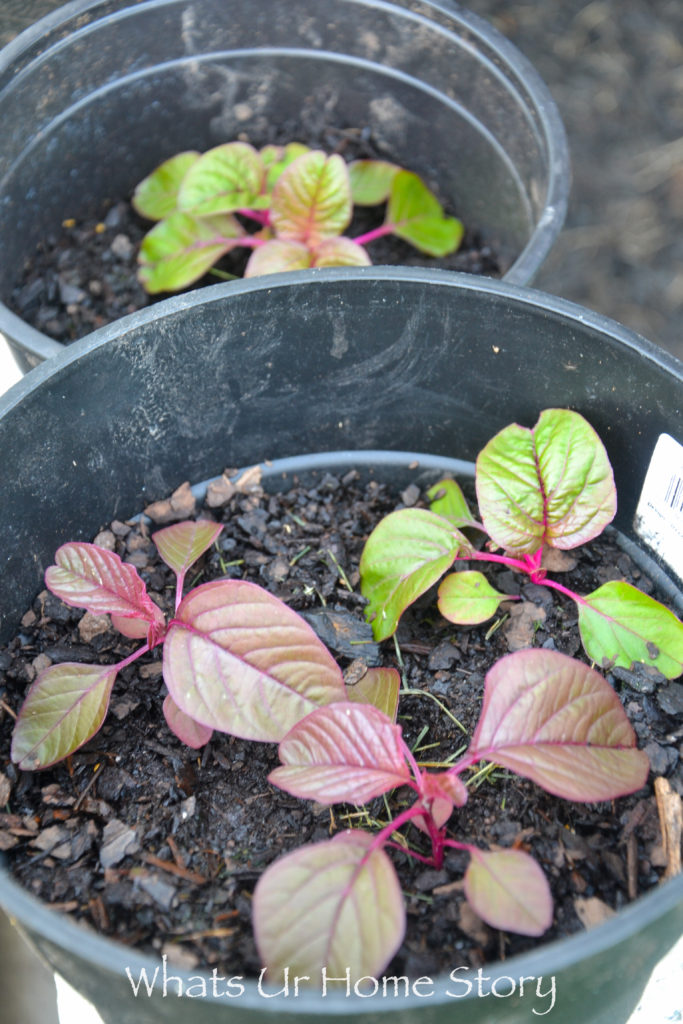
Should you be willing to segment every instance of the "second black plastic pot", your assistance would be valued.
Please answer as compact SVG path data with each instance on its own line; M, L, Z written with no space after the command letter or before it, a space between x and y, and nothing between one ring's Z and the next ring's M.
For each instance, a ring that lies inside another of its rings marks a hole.
M242 283L168 301L100 331L34 371L0 401L0 440L4 461L0 549L3 553L2 634L9 637L42 584L42 573L60 542L92 536L113 517L125 518L186 480L201 481L232 467L319 451L324 466L339 448L359 452L358 460L380 463L368 450L404 451L470 460L493 433L513 420L531 426L544 406L569 406L585 415L603 438L614 467L620 506L616 524L629 544L640 542L632 520L650 458L661 432L683 441L683 366L617 324L557 299L496 282L426 272L373 269L365 275L354 271L304 272ZM367 1024L381 1020L430 1024L503 1022L515 1024L534 1019L529 999L480 997L476 971L457 977L472 984L469 993L446 978L435 979L435 994L428 999L370 1000L307 993L297 1000L265 1000L250 982L239 1000L212 999L209 974L206 999L178 999L173 985L164 997L160 974L153 995L134 997L126 969L137 979L143 966L151 978L159 963L84 930L39 904L4 872L0 876L0 902L54 968L96 1004L108 1024L212 1024L226 1018L237 1024L267 1024L276 1015L286 1022L329 1019ZM683 927L683 876L658 886L600 927L484 969L487 978L554 978L556 998L550 1019L559 1024L623 1024L635 1006L653 966L678 938ZM189 985L189 974L174 970Z
M0 326L23 372L63 347L32 327L5 305L22 265L42 238L59 232L63 219L100 215L103 201L127 198L141 179L166 158L184 149L205 150L247 132L254 143L268 142L273 126L299 123L303 111L334 127L369 128L377 144L393 159L421 175L498 254L506 279L524 285L536 273L563 224L569 184L568 154L563 127L553 100L525 58L490 26L448 0L289 0L75 0L24 32L0 53L0 121L4 127L0 158Z

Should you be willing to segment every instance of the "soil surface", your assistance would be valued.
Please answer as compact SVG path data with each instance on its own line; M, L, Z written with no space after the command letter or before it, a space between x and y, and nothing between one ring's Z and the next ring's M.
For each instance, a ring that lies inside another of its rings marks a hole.
M161 709L164 692L159 647L119 673L104 728L66 762L40 773L18 773L8 754L13 720L29 684L45 665L66 661L117 663L139 645L112 630L109 621L69 607L44 590L24 616L20 635L0 652L0 845L17 877L33 894L107 936L169 957L169 962L190 969L202 966L249 976L261 968L251 931L251 894L261 871L283 853L351 826L374 830L388 819L383 798L364 808L326 808L291 797L268 784L266 775L278 764L276 747L218 734L199 753L183 746L166 727ZM414 485L397 495L351 471L342 478L324 473L313 487L293 486L282 494L264 494L255 473L210 489L211 507L198 508L188 486L147 510L160 522L195 516L220 519L226 526L217 543L188 574L188 587L219 577L245 578L260 584L302 613L337 657L350 682L367 664L399 667L405 686L419 693L400 697L399 721L419 760L437 764L466 746L479 714L485 673L497 658L521 646L547 647L581 658L575 604L498 566L489 575L495 586L522 599L503 607L495 619L478 627L456 627L439 616L432 591L404 614L395 641L376 645L364 620L357 567L365 539L377 520L393 508L423 502ZM468 803L451 817L449 835L485 848L518 846L534 854L550 881L555 905L554 922L542 941L570 934L604 918L658 882L666 865L653 786L613 802L587 805L560 800L498 768L471 787ZM439 871L391 850L408 906L408 934L389 971L429 976L506 957L532 948L539 940L493 930L478 919L464 899L461 882L467 856L452 850ZM649 672L616 670L609 674L652 765L651 777L666 776L675 792L683 793L683 686ZM94 538L137 567L155 601L171 613L175 583L150 539L150 522L114 522ZM650 593L653 584L608 535L571 556L560 579L582 594L611 579L624 578ZM412 848L427 854L424 837L410 826L405 832ZM387 797L395 815L406 803L401 789Z
M22 268L7 303L14 312L37 329L65 344L121 317L168 297L170 293L148 295L137 279L137 256L142 239L154 224L140 217L130 204L128 196L104 206L96 218L80 220L76 209L63 221L61 233L47 236ZM448 270L501 276L496 256L469 225L459 251L438 260L424 255L398 237L386 236L368 244L367 251L373 264L428 266ZM251 140L257 147L271 142L282 144L296 140L331 153L340 153L348 161L359 159L392 159L377 148L367 130L330 128L321 118L321 111L308 111L297 123L278 125L268 139ZM227 278L242 277L251 251L240 247L224 256L208 274L184 290L215 284ZM379 226L384 220L384 206L357 209L346 234L353 239ZM254 222L244 221L245 226L253 232ZM458 212L446 207L447 215L456 216Z

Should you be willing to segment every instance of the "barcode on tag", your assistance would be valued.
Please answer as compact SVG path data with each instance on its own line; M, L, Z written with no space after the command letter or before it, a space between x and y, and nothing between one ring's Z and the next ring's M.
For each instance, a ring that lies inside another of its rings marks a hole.
M669 482L665 496L665 502L675 511L679 512L683 511L683 478L679 476L674 476Z
M650 461L637 508L634 523L635 531L679 577L683 579L683 446L667 433L659 437Z

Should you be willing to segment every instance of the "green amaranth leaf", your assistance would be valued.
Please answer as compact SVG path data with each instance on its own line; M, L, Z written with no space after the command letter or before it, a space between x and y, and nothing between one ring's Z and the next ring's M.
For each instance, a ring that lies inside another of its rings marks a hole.
M132 200L132 205L139 214L151 220L162 220L177 209L177 198L179 190L186 173L200 157L200 153L193 151L184 151L165 161L136 187Z
M596 537L612 519L616 511L616 494L612 471L607 454L597 434L582 416L570 410L549 409L542 412L535 427L530 430L515 424L502 429L480 452L476 465L476 486L480 514L487 531L494 542L510 552L532 554L545 544L562 549L573 548Z
M142 241L139 256L138 278L149 294L182 289L204 275L223 254L239 244L245 232L232 216L198 217L182 212L176 212L154 226Z
M285 146L267 145L260 150L260 155L266 170L266 192L270 194L283 171L298 157L310 151L306 145L293 141Z
M385 639L395 631L401 614L416 598L429 589L452 564L459 552L469 550L469 543L450 521L426 509L401 509L386 516L371 533L366 543L360 562L361 591L368 601L366 616L371 623L375 640Z
M386 161L376 160L358 160L351 162L348 166L353 203L360 206L370 206L379 204L387 201L389 197L393 180L400 168L396 165Z
M393 233L409 242L419 250L431 256L440 257L455 251L461 243L465 229L459 220L445 216L441 205L417 175L401 169L393 178L385 220L385 224L391 226Z
M462 571L449 574L440 584L438 592L438 606L441 613L448 620L458 624L469 625L481 623L492 617L502 601L510 599L509 595L499 592L492 587L482 573L475 571Z
M285 967L290 969L290 975L306 975L315 981L320 979L322 968L326 968L329 977L345 977L348 968L352 983L365 976L373 977L381 973L401 944L405 930L405 910L396 871L382 849L369 850L373 837L367 833L356 831L337 835L332 839L302 847L271 864L258 881L253 897L253 921L255 938L261 960L268 969L267 980L276 983Z
M269 204L269 199L263 192L265 181L265 168L257 151L250 145L240 142L231 142L211 149L203 154L186 173L179 190L177 201L178 209L198 217L204 217L231 213L240 209L265 209Z
M454 479L444 479L427 490L427 497L430 502L430 509L437 514L449 519L455 526L459 527L471 522L473 517L468 504L460 487Z
M626 582L610 581L578 601L579 629L584 647L589 657L601 667L620 666L628 669L635 661L653 666L667 678L674 679L683 673L683 624L673 613L658 602Z
M111 691L117 675L117 666L93 666L75 663L65 663L50 666L41 673L30 687L14 728L11 751L12 760L25 772L45 768L68 756L89 740L100 728L107 712Z
M352 204L348 172L344 159L337 155L328 157L322 151L311 151L295 159L281 175L273 190L271 212L271 223L280 239L302 242L315 249L324 239L334 237L342 233L351 220Z

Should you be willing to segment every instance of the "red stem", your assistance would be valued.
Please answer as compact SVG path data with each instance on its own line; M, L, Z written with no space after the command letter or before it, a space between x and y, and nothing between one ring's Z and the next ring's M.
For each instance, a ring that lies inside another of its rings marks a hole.
M269 211L260 211L247 208L237 210L237 213L243 216L254 220L264 226L270 226L270 218Z
M392 233L395 225L388 224L384 224L379 227L368 232L353 239L354 242L359 245L365 245L379 238Z

